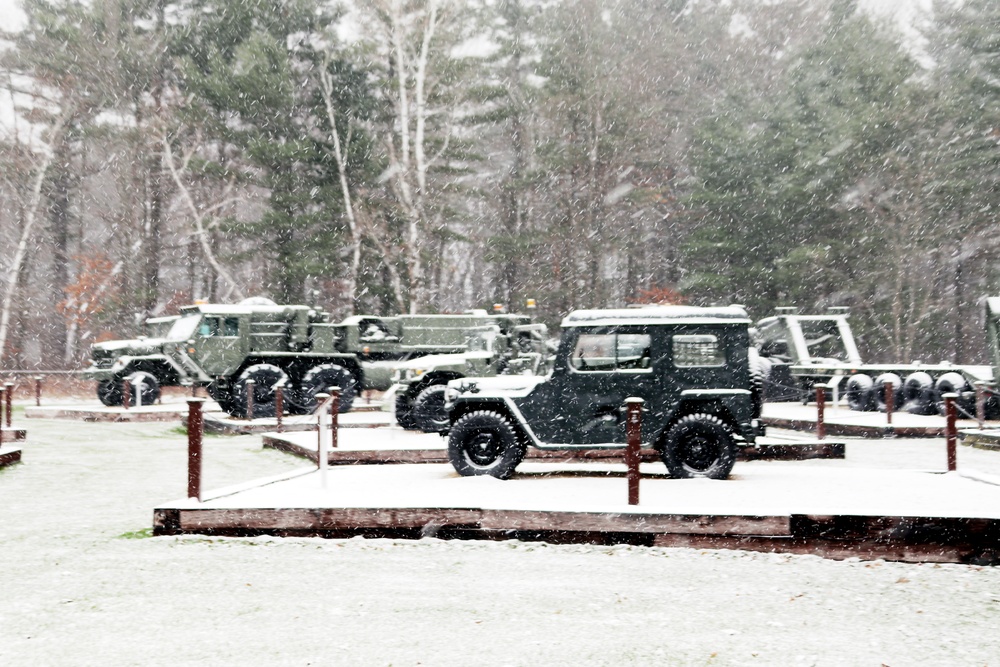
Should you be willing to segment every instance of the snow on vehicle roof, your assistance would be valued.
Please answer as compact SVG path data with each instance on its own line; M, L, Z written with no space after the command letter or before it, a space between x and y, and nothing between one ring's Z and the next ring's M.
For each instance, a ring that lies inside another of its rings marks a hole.
M627 324L669 324L685 322L698 323L751 323L743 306L707 307L667 305L622 309L584 310L572 311L562 322L562 327Z

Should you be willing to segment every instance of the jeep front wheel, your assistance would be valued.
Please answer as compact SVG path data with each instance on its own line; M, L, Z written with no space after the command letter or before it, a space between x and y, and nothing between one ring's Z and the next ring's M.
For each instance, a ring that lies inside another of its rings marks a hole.
M724 479L728 477L735 463L737 447L729 427L717 417L707 414L692 414L682 418L669 429L661 456L671 476L677 478L705 477L712 479Z
M510 422L500 414L490 411L477 411L463 416L456 421L450 432L448 446L449 459L456 471L464 476L490 475L499 479L508 479L525 455L525 445Z
M434 384L422 390L413 401L412 412L412 418L417 428L426 433L439 433L449 425L449 418L445 408L445 393L448 386L441 384Z

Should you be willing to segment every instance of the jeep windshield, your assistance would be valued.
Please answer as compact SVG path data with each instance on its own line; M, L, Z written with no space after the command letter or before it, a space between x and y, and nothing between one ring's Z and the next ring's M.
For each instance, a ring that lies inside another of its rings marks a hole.
M201 313L190 313L184 315L174 322L170 329L166 334L165 339L172 342L182 342L191 339L194 335L202 318Z

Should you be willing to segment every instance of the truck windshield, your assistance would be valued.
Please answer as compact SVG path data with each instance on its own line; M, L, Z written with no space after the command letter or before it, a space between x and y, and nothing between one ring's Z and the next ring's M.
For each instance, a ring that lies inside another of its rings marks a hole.
M180 342L185 341L193 337L202 318L201 313L191 313L183 316L174 322L169 331L165 337L167 341Z
M821 358L826 359L833 359L844 362L848 362L848 355L837 324L837 320L802 320L800 324L807 347L809 357L813 359Z

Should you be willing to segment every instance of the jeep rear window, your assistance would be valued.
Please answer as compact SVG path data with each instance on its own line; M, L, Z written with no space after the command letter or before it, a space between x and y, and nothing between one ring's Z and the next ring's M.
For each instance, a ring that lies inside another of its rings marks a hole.
M578 339L569 364L576 370L585 372L596 371L629 370L650 371L650 355L651 339L648 334L582 334Z
M676 367L711 367L725 365L725 356L715 335L707 334L679 334L674 336L672 341L673 361Z

